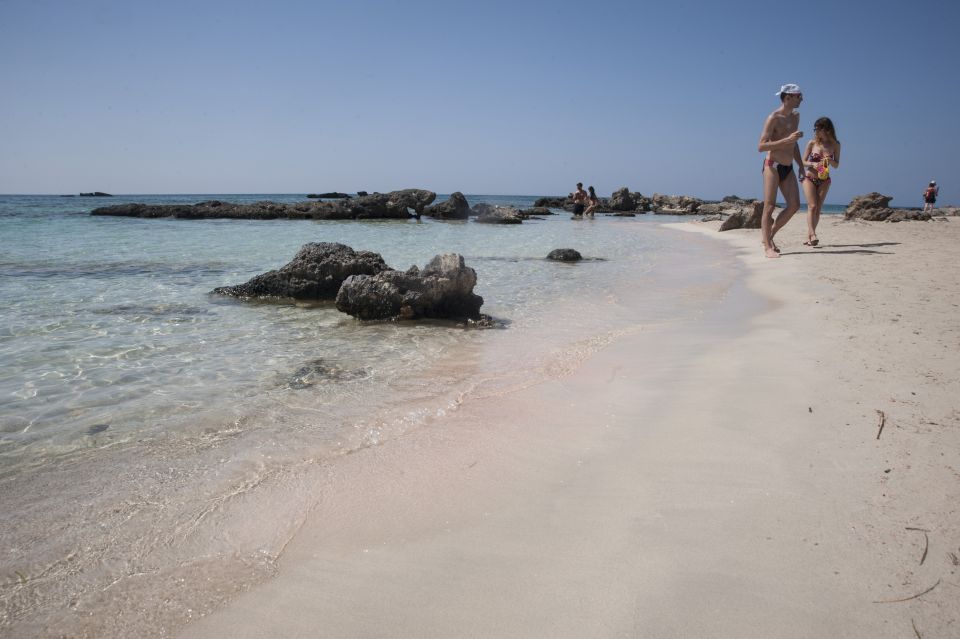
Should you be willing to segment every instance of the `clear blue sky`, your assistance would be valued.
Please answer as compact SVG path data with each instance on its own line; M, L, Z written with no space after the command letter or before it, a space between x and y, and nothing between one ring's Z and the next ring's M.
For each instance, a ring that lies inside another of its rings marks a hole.
M759 196L761 155L755 150L764 118L780 103L773 94L783 82L800 83L806 98L801 110L801 128L810 136L814 119L826 114L835 121L844 152L828 202L845 203L854 195L875 190L894 196L894 204L920 206L920 192L931 177L941 183L941 201L960 203L960 180L957 63L960 59L958 5L945 2L693 2L685 0L654 2L364 2L42 1L0 0L0 193L73 193L95 189L115 193L294 193L327 190L353 191L421 187L444 193L563 194L578 180L595 186L602 196L623 185L644 193L683 193L712 199L726 195Z

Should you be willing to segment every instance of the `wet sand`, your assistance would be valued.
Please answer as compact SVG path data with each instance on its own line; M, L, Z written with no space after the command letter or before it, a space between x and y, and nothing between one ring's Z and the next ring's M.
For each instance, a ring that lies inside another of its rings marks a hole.
M493 401L468 404L444 425L342 459L314 509L281 555L277 576L185 628L184 637L799 637L956 636L960 630L960 506L960 334L957 321L960 281L952 261L960 236L960 221L890 224L823 220L819 248L802 247L806 221L799 215L778 237L784 258L765 260L756 231L715 232L715 224L678 225L725 243L742 259L743 277L720 304L688 326L652 326L620 336L571 373Z

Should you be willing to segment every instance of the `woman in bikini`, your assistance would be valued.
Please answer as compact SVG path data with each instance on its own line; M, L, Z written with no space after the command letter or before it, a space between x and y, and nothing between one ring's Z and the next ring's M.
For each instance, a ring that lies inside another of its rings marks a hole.
M600 202L596 194L593 186L589 186L588 189L589 193L588 196L588 200L589 204L584 213L586 215L590 217L594 217L594 212L599 206Z
M806 146L803 156L805 175L801 176L801 181L808 205L808 238L803 245L816 246L820 243L815 232L824 202L831 183L830 169L839 167L840 147L832 121L826 117L820 117L814 124L815 136Z

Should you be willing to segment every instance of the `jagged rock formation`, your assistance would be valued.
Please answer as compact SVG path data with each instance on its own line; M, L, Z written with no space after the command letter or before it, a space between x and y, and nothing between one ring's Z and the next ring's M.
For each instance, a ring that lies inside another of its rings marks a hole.
M853 197L845 212L844 218L848 220L853 219L860 219L870 221L877 221L896 222L912 220L927 221L931 220L931 214L918 209L894 209L889 207L889 203L894 198L875 192Z
M212 293L237 297L252 298L272 297L317 300L334 300L342 284L351 275L373 275L389 269L379 254L367 251L354 251L351 247L337 243L308 243L301 248L291 262L278 269L256 276L244 284L213 289Z
M466 266L462 256L458 254L437 255L421 270L414 266L405 272L387 270L374 275L352 275L344 281L336 297L336 305L338 310L363 320L388 319L443 318L456 319L477 319L481 317L479 310L483 302L483 298L473 293L477 278L474 269Z

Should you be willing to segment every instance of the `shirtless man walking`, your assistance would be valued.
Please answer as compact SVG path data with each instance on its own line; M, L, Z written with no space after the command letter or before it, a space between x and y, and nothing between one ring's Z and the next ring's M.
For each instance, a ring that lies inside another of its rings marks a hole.
M798 181L793 169L794 160L803 171L802 158L797 141L802 137L802 132L798 131L799 113L795 111L804 97L797 84L784 84L777 93L781 100L781 106L770 114L765 122L758 146L758 151L767 153L763 166L763 180L764 204L761 222L762 241L766 258L780 258L779 251L773 239L775 235L800 208ZM787 205L774 222L773 216L778 188L783 195Z

